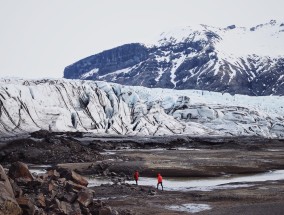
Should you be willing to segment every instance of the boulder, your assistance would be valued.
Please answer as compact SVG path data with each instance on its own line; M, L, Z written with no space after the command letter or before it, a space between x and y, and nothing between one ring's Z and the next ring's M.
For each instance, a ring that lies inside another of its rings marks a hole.
M87 179L73 171L71 171L71 177L70 179L76 183L82 185L82 186L86 186L87 188L88 183Z
M77 198L77 194L73 192L69 191L71 192L65 193L64 192L63 199L63 200L69 202L69 203L73 203L76 199Z
M33 177L29 170L27 165L21 162L14 162L9 169L8 176L14 180L17 181L21 181L28 182L33 180Z
M10 178L9 180L11 185L14 192L15 198L17 198L23 195L23 191L22 190L15 182L15 181Z
M54 170L50 169L52 170L48 170L46 174L49 175L47 176L53 179L57 179L61 176L60 175L56 170Z
M0 182L2 186L0 187L5 188L5 192L11 197L14 198L14 193L10 182L2 166L0 164Z
M70 180L76 183L77 184L87 187L88 183L87 179L77 173L72 170L65 169L61 168L59 168L58 171L60 173L60 177L65 178L68 180Z
M44 194L43 193L39 193L41 194L38 194L37 198L37 202L36 200L38 206L43 208L46 207L46 203Z
M94 194L93 196L94 192L92 190L88 189L82 189L78 194L78 196L77 201L84 206L87 207L93 202Z
M2 166L0 164L0 210L0 215L15 215L22 214L22 211L17 202L15 199L13 190L9 180Z
M65 187L65 188L68 192L73 191L71 192L76 192L76 193L85 188L87 187L74 183L73 181L67 181Z
M63 201L59 201L57 198L56 201L57 206L61 213L68 215L73 211L72 206L70 203Z
M21 208L22 208L23 212L23 214L28 215L33 215L35 214L35 210L36 210L35 206L32 202L28 197L22 196L24 197L17 198L17 201Z
M110 207L104 207L100 209L99 210L99 215L113 215L112 210Z

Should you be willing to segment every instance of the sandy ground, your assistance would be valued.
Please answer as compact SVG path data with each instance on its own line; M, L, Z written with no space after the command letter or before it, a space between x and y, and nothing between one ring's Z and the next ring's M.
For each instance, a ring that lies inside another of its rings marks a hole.
M277 169L284 169L284 145L282 141L260 140L251 140L243 142L230 140L227 145L222 143L213 145L207 142L205 144L186 146L182 148L174 147L163 147L163 143L157 145L153 148L144 147L137 149L137 146L133 147L129 144L124 145L125 149L119 145L119 151L115 150L104 152L104 161L99 161L99 163L103 162L107 167L107 171L119 174L131 175L135 169L139 170L141 176L155 177L158 172L162 174L165 180L169 177L181 177L200 178L217 177L227 175L250 175ZM184 204L192 204L197 205L204 204L210 206L210 210L204 210L197 213L200 214L246 214L250 215L259 214L283 214L284 208L284 181L270 181L266 182L245 183L251 187L236 188L232 189L223 189L211 191L189 191L185 192L173 191L164 191L156 190L154 185L151 187L144 186L128 185L106 185L94 188L97 198L107 202L113 207L118 209L129 209L132 213L139 214L190 214L194 212L190 209L186 211L179 211ZM63 166L79 170L83 173L89 174L93 171L91 166L97 166L93 163L77 164L64 164ZM168 209L169 206L174 206L176 209Z

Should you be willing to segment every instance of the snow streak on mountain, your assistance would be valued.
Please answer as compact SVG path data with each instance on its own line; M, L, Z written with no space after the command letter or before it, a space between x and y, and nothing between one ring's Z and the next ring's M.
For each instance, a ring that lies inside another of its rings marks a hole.
M65 68L64 77L70 79L95 80L103 80L128 85L181 89L197 89L234 94L257 95L284 95L284 22L280 23L273 20L268 23L249 28L237 27L233 25L223 28L219 28L202 25L175 30L166 33L162 33L160 39L154 45L148 46L136 43L132 44L127 44L83 59Z
M101 134L146 135L223 135L227 136L250 135L255 135L269 137L284 137L284 100L278 96L256 97L241 95L233 96L227 93L217 93L205 91L193 90L149 89L150 88L124 86L113 83L74 80L74 81L61 79L57 80L42 80L0 79L0 134L15 134L43 129L54 131L83 131Z

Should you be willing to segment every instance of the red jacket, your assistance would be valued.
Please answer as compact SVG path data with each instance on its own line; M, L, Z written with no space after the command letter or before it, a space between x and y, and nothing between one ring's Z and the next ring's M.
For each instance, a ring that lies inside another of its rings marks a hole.
M136 171L134 174L134 179L137 180L138 180L139 176L139 173Z
M158 175L158 183L162 183L163 178L162 177L159 173Z

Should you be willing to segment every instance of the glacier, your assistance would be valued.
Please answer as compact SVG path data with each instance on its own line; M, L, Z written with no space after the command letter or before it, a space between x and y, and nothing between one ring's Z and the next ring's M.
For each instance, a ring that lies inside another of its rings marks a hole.
M140 86L124 86L119 84L100 81L57 79L26 80L18 78L1 78L0 83L0 135L16 135L31 132L42 129L58 132L71 131L90 132L100 135L126 135L159 136L165 135L220 136L261 136L269 138L279 138L284 137L284 99L280 96L252 96L204 91L200 90L180 90L156 88L148 88Z

